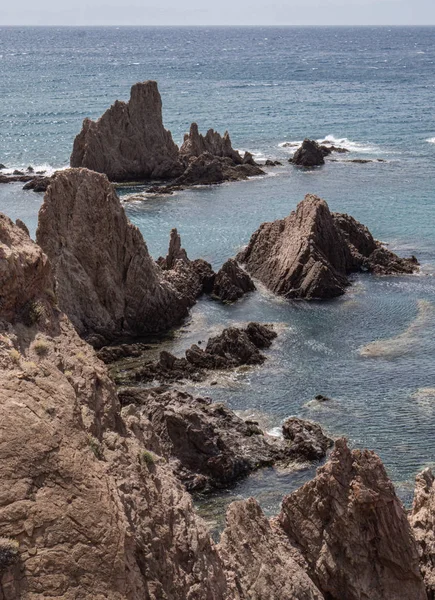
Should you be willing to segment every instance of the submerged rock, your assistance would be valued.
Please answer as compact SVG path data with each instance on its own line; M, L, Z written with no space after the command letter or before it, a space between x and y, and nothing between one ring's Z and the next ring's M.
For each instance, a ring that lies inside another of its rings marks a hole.
M418 264L415 258L407 259L400 258L385 248L373 238L367 228L348 215L331 213L326 202L315 195L307 195L294 212L284 219L269 223L263 223L252 236L246 249L237 255L237 260L245 265L246 270L274 292L289 298L303 298L310 299L331 298L342 294L350 283L348 277L351 272L367 271L382 275L404 273L411 273L416 270Z
M177 475L190 491L208 491L214 488L221 488L233 483L254 470L279 462L293 460L297 458L293 445L282 438L278 438L267 435L255 423L243 420L222 403L214 403L208 398L195 398L188 394L176 390L166 391L150 389L129 388L120 390L119 395L122 406L133 404L139 407L151 422L154 432L158 436L163 453L172 461L172 465Z
M71 167L84 167L107 175L111 181L131 181L155 178L170 178L179 176L183 170L179 157L179 151L169 131L163 127L161 98L155 81L146 81L132 85L130 99L127 103L118 100L95 122L89 119L84 120L82 130L75 139L70 161Z
M215 278L212 292L212 296L224 302L229 303L235 302L245 294L256 289L254 283L251 278L237 263L234 259L228 259L218 272Z
M315 478L284 499L278 521L286 535L298 548L309 565L308 574L326 598L337 600L396 600L403 598L426 600L426 594L419 568L417 547L403 507L396 495L393 487L378 456L370 451L349 450L344 439L337 441L326 465L319 468Z
M310 167L319 166L324 164L324 152L317 142L313 140L305 139L300 148L297 149L293 156L290 160L288 161L295 165L305 167Z
M56 174L44 197L44 202L40 210L37 234L37 241L50 258L57 280L56 289L59 306L69 317L80 334L98 346L118 338L135 336L164 331L181 321L194 301L191 295L180 293L150 256L147 247L139 230L129 222L113 188L105 176L85 169L70 169Z

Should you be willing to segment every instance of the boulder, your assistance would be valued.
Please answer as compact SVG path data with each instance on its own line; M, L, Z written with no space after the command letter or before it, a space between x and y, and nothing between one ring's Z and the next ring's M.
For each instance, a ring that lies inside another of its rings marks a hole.
M240 267L234 259L228 259L215 276L212 292L212 296L226 303L233 303L247 293L256 289L251 277Z
M168 273L164 273L151 257L140 231L128 221L123 208L112 186L106 176L84 169L69 169L56 174L47 190L39 215L37 241L51 260L56 279L56 290L59 306L70 318L80 335L100 346L119 338L137 336L165 331L182 320L195 300L190 294L182 295L171 282Z
M348 449L345 439L337 441L326 465L318 469L316 477L296 491L284 498L278 521L291 542L297 546L308 564L308 574L326 598L337 600L396 600L403 598L426 600L426 594L419 568L417 546L404 509L396 494L379 457L372 452Z
M319 166L324 164L324 153L318 143L313 140L305 139L300 147L296 151L290 160L288 161L295 165L305 167L310 167Z
M70 161L71 167L84 167L107 175L111 181L126 181L145 180L153 178L171 178L179 176L183 170L179 157L179 150L172 138L171 133L164 128L162 118L162 104L156 81L146 81L132 86L129 102L116 101L96 122L85 118L81 132L75 138Z
M375 240L367 228L348 215L331 213L326 202L315 195L308 195L287 218L268 223L263 223L252 236L248 245L237 257L249 273L257 278L272 291L288 298L299 298L312 299L331 298L343 294L350 283L348 275L354 272L372 272L382 275L405 273L411 273L416 270L418 264L415 258L403 259L383 247L381 243Z
M23 190L32 190L35 192L45 192L50 184L53 177L43 177L39 176L35 177L29 181L23 186Z
M170 461L177 475L190 491L206 491L227 486L234 483L254 470L280 462L287 462L294 458L292 445L282 438L278 438L267 435L253 421L244 421L222 403L213 403L209 398L195 398L189 394L177 390L167 391L153 388L145 389L136 388L122 388L119 393L120 402L124 407L132 404L139 406L144 415L149 419L158 438L163 453Z
M284 438L292 442L292 448L295 454L299 458L303 458L309 461L315 461L324 458L328 449L333 445L333 440L327 437L323 432L321 427L316 423L295 417L290 417L283 423L282 430Z

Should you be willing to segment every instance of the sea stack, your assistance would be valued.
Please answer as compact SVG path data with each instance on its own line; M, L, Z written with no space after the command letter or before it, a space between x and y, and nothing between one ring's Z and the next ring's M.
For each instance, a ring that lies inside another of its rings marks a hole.
M292 213L284 219L262 224L258 230L253 234L247 247L237 256L237 260L245 265L246 270L275 293L290 298L319 299L336 297L343 294L350 283L348 276L354 272L371 272L381 275L411 273L416 270L418 264L415 258L403 259L383 247L381 243L375 240L367 228L347 214L331 213L327 204L324 200L314 195L308 194Z

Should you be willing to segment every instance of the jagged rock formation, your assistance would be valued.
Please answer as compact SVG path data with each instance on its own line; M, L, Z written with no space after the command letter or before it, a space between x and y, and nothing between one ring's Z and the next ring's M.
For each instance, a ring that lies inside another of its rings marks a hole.
M269 347L277 334L270 326L250 322L245 329L233 327L224 329L220 335L210 338L204 350L195 344L185 351L185 358L179 358L166 351L161 351L158 362L149 362L139 366L134 366L129 373L125 368L115 379L120 383L125 383L129 381L154 381L171 382L186 379L201 381L207 376L207 371L214 370L232 369L242 365L260 365L267 359L259 350Z
M132 85L130 99L128 103L117 101L95 122L89 119L84 120L82 130L75 139L70 160L71 167L84 167L107 175L111 181L130 181L154 178L169 178L176 177L182 173L183 169L179 159L179 149L172 139L171 133L164 129L162 118L162 104L156 81L146 81Z
M212 292L212 296L226 303L230 303L234 302L240 298L246 293L256 289L251 277L240 267L234 259L228 259L223 265L216 275L213 286Z
M313 140L305 139L300 147L296 151L293 156L288 161L295 165L305 167L310 167L319 166L324 164L324 153L318 143Z
M294 212L284 219L269 223L263 223L252 236L247 248L236 257L238 261L245 264L246 270L258 279L274 292L289 298L303 298L310 299L329 298L341 295L349 284L348 275L353 272L368 271L378 274L412 273L416 269L418 264L415 258L403 259L386 249L372 237L367 228L348 215L330 212L326 202L315 195L307 195Z
M435 599L435 478L431 469L427 468L416 477L416 484L412 509L409 515L409 519L414 535L416 539L420 557L420 567L423 574L429 600Z
M135 405L150 420L153 430L159 439L162 452L169 459L176 474L186 486L189 491L208 491L214 488L226 487L252 471L279 462L288 462L292 460L305 460L305 456L299 454L294 444L282 438L273 437L264 433L255 421L244 421L222 403L214 403L208 398L195 398L188 394L177 390L163 391L159 388L144 389L136 388L122 388L119 393L120 402L124 406Z
M296 455L310 461L320 460L325 457L327 450L333 445L333 441L324 434L321 427L318 424L295 417L289 417L283 424L282 429L284 438L291 441L293 449Z
M114 190L106 176L84 169L70 169L56 174L46 193L39 215L37 241L51 260L57 282L56 291L60 307L70 318L80 335L99 345L118 337L139 335L166 330L179 322L187 313L194 300L191 296L181 294L151 258L140 231L129 222Z
M397 497L380 459L373 452L356 450L350 451L344 439L337 441L326 465L318 469L316 477L301 488L284 499L278 520L283 530L292 542L297 546L309 565L308 574L326 598L337 600L396 600L400 598L427 599L419 568L417 547L403 507Z
M246 598L254 600L324 600L324 597L307 574L307 564L301 555L276 524L266 518L257 502L252 498L245 501L238 501L231 504L226 514L226 527L222 535L218 548L226 569L231 600L242 600Z
M5 544L17 548L19 556L0 564L0 597L9 600L36 600L41 598L135 600L228 600L226 578L220 559L204 525L195 515L190 499L177 482L169 467L159 456L158 440L147 418L133 409L122 415L114 386L90 346L79 338L68 318L56 307L47 259L24 231L2 215L0 222L0 286L6 302L0 306L0 419L1 427L0 462L0 526L3 557ZM31 321L19 318L21 307L30 301L33 307Z
M231 140L228 131L225 132L223 137L212 129L208 130L205 136L199 133L198 126L196 123L191 123L190 132L185 134L183 143L180 149L180 155L188 159L192 157L198 157L205 153L209 154L215 157L224 158L228 158L236 164L242 164L243 160L239 153L232 148Z

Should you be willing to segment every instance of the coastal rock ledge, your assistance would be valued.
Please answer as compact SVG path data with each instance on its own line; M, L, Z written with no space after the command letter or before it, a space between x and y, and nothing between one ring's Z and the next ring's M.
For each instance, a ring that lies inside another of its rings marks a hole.
M292 213L286 218L272 222L263 223L257 231L253 234L247 247L237 256L237 260L244 265L247 271L275 293L290 298L318 299L335 297L343 294L350 283L348 276L355 272L371 272L379 275L402 274L410 274L417 269L418 263L415 257L408 259L400 258L376 241L366 227L347 214L332 213L324 200L314 195L308 194Z

